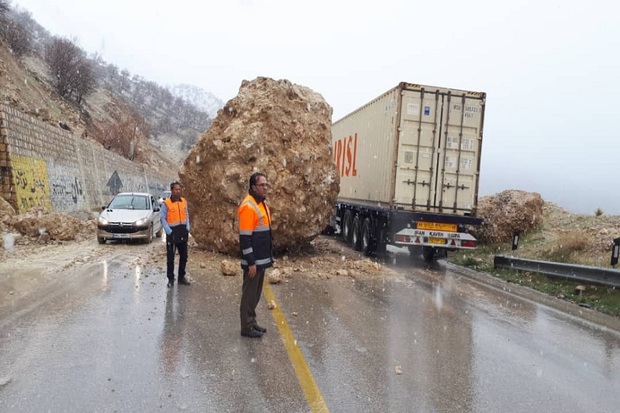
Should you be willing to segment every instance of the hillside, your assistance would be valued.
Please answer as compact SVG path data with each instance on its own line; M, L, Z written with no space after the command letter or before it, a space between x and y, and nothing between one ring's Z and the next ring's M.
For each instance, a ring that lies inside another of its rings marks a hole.
M47 123L68 130L76 136L97 141L107 149L135 162L148 164L172 176L176 175L184 156L212 122L212 117L208 112L216 112L221 101L196 87L185 86L173 92L165 88L106 62L97 57L89 57L69 40L55 38L30 18L28 13L20 9L4 11L0 9L0 100ZM58 79L50 68L49 45L60 42L73 46L86 69L81 72L89 75L90 82L84 93L76 95L73 88L63 95ZM183 92L194 101L188 101L183 96Z

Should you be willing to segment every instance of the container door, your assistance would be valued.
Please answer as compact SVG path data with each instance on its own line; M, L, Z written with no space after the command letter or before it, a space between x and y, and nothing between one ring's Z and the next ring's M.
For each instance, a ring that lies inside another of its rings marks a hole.
M399 208L429 211L435 209L436 173L436 168L440 138L441 99L438 95L418 90L404 90L402 95L398 155L395 188L395 206Z
M444 89L427 90L422 89L404 89L402 95L397 168L396 174L395 201L397 207L419 211L468 215L472 212L477 200L478 175L484 102L484 94Z
M438 150L438 161L436 193L436 204L440 212L450 213L462 215L469 215L476 206L479 180L480 156L484 100L479 98L464 95L442 94L441 137Z

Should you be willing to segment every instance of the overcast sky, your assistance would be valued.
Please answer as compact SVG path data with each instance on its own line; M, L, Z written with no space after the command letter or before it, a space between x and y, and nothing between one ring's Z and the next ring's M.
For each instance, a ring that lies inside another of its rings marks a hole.
M421 84L487 92L487 99L481 173L481 195L490 195L510 188L540 193L544 199L577 213L592 214L599 207L608 215L620 213L620 111L620 3L610 0L510 0L443 0L426 1L404 0L316 0L303 2L291 0L144 0L77 1L73 0L13 0L52 34L72 38L88 53L98 52L104 60L164 86L184 83L199 86L226 101L236 96L241 82L261 76L289 80L319 92L334 109L334 121L403 81Z

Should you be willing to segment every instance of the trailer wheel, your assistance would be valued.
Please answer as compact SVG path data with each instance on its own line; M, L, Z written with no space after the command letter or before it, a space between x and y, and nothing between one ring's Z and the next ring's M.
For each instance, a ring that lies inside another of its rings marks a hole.
M378 225L378 229L376 231L377 235L376 244L376 251L378 254L382 254L386 253L387 247L387 239L388 237L387 230L384 223L380 222L375 225Z
M358 216L357 214L353 220L353 226L351 236L351 241L353 248L357 251L361 250L361 227L359 215Z
M436 253L436 249L432 247L424 246L422 250L422 254L425 261L427 262L431 262L435 259Z
M361 236L361 249L366 256L370 255L375 251L375 246L373 240L371 236L371 222L370 218L365 218L362 225Z
M348 243L349 242L351 241L352 227L352 214L350 210L346 210L344 214L342 226L342 234L344 241Z

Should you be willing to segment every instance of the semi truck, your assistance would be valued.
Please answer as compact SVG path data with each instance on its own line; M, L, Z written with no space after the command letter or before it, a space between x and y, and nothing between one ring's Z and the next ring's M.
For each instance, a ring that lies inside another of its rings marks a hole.
M357 250L367 255L385 251L387 246L408 247L412 253L422 252L425 260L431 261L451 250L476 248L477 239L468 232L469 227L482 224L482 219L476 217L486 93L401 82L395 87L332 124L332 140L334 161L340 176L340 190L329 230L339 234Z

